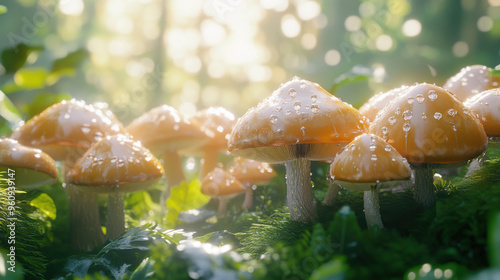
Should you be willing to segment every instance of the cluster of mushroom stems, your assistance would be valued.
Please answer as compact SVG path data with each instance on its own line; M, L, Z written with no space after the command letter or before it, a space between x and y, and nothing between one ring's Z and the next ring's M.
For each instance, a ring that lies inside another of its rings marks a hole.
M125 231L123 193L149 188L165 175L166 184L160 200L163 215L170 189L185 180L181 156L194 155L204 157L200 175L203 192L220 199L218 215L224 217L227 197L239 192L247 192L243 208L252 208L252 191L255 185L267 184L275 174L269 164L282 163L286 166L287 202L292 220L308 223L317 221L316 204L310 177L310 162L319 160L331 162L330 174L331 184L323 204L332 205L338 197L339 186L363 192L367 226L384 227L379 212L379 189L390 188L411 177L410 166L415 174L414 194L416 202L425 207L431 207L434 203L433 167L461 163L479 156L487 149L488 139L497 140L500 135L500 91L497 77L490 74L491 70L485 66L470 66L449 79L443 87L424 83L400 87L372 97L359 111L326 91L318 84L295 77L282 85L267 98L249 110L239 119L223 108L210 108L200 111L190 119L182 116L172 107L163 105L150 110L124 127L104 103L89 105L77 100L64 101L48 108L15 130L11 136L0 140L0 149L11 152L1 155L1 166L16 168L30 179L20 184L28 189L57 180L58 174L54 161L62 161L61 178L67 194L71 218L72 243L75 248L88 252L102 244L107 238L115 239ZM108 216L106 237L101 230L96 194L108 194ZM228 152L239 157L228 170L221 169L217 159L219 154ZM24 165L15 160L20 158L32 166ZM161 157L162 163L156 159L155 155Z

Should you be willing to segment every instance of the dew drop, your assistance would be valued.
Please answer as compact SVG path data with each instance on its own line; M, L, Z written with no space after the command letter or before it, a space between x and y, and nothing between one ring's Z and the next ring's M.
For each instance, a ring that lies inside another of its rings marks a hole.
M421 104L422 103L424 102L425 98L422 96L424 95L418 94L416 97L417 102Z
M398 116L401 112L400 108L398 106L398 109L397 107L395 111Z
M88 127L82 127L81 130L84 134L86 134L90 133L91 129Z
M299 111L301 108L301 103L302 102L298 101L296 103L295 101L294 107L293 105L295 111Z
M428 98L432 101L436 100L437 96L436 92L434 90L430 90L428 94Z
M320 109L318 105L311 105L311 112L315 114L319 112Z
M409 97L407 100L408 104L410 104L410 105L414 103L415 99L413 97Z
M434 114L434 118L438 120L441 119L442 115L441 113L437 112Z
M302 128L301 126L302 136L305 137L305 127L303 126Z
M457 113L457 111L456 110L452 108L453 109L449 109L448 112L448 113L451 117L455 117Z
M271 115L270 117L270 121L272 124L276 124L278 120L278 117L275 115Z
M173 128L175 131L179 130L179 126L176 122L176 124L174 124Z
M313 94L312 96L311 94L311 99L314 104L317 100L317 95Z
M425 113L422 113L422 119L425 120L427 119L427 117Z
M376 145L373 143L372 142L369 146L370 151L374 152L376 149Z
M295 76L290 80L293 81L298 81L301 79L297 76Z
M63 117L65 119L69 119L70 118L70 114L66 113L65 113Z
M411 126L409 122L407 122L403 124L403 131L408 132L411 128Z
M371 160L373 161L377 161L377 155L373 154L372 156L371 154Z
M276 112L280 112L282 109L282 107L280 106L276 106L275 110Z
M289 94L293 99L296 95L296 90L292 88L292 89L289 90Z
M403 116L404 120L411 120L412 116L412 112L410 110L406 110L403 112Z
M304 90L308 87L307 86L305 82L301 82L300 85L300 89Z
M384 127L381 128L383 134L387 134L388 132L388 128L384 126Z
M276 131L278 136L281 137L285 136L284 135L284 131L281 129L279 129Z
M394 125L395 121L396 123L396 118L393 116L391 116L388 120L391 125Z
M285 113L286 115L290 115L291 113L290 109L289 111L288 109Z
M391 147L388 145L386 145L384 149L385 151L390 152L391 151Z

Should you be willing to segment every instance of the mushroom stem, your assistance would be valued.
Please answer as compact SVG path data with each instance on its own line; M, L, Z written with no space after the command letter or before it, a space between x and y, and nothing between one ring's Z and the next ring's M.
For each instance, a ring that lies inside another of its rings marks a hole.
M222 218L226 216L227 210L227 198L224 196L220 196L219 199L219 205L217 215L218 218Z
M429 165L424 163L425 164L412 165L415 171L415 177L414 198L417 203L422 206L426 208L430 207L435 204L434 190L433 177L433 172Z
M377 225L380 229L384 227L381 219L379 201L379 189L376 185L371 186L371 191L364 191L364 206L365 218L368 228L370 228Z
M334 204L338 197L340 189L339 185L334 182L334 180L330 180L328 190L323 201L323 204L330 206Z
M109 239L113 240L120 236L120 235L124 233L125 229L124 210L124 199L123 195L117 188L114 193L110 193L108 196L108 205L106 237Z
M247 184L246 186L244 202L243 201L242 208L246 210L247 210L251 208L253 203L253 189L251 184Z
M168 151L163 154L162 158L163 160L163 165L165 173L166 179L166 185L160 197L160 201L161 215L164 216L166 209L166 202L170 194L171 188L178 185L183 181L185 181L185 178L182 166L182 162L177 152L175 151Z
M80 191L76 186L68 183L64 183L69 206L70 216L70 221L71 243L73 248L79 250L87 252L91 251L105 242L105 238L101 228L98 205L96 199L96 195ZM70 170L76 162L76 158L68 156L63 164L63 182L67 182L66 177L66 171Z
M200 178L202 179L203 178L210 172L215 168L217 167L218 159L218 153L217 149L206 148L204 152L203 158L203 162L200 173Z
M287 203L289 208L291 220L306 223L316 222L317 217L315 201L312 191L312 186L310 178L310 160L302 158L285 162L286 170L287 198Z

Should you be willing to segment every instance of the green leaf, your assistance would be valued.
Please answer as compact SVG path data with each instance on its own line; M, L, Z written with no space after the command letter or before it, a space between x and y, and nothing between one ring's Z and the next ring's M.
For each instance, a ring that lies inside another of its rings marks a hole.
M30 119L36 115L40 113L48 107L63 100L68 100L72 97L68 94L60 93L62 94L45 93L41 93L36 95L34 99L28 104L24 106L23 111L27 113L27 119Z
M39 195L34 199L30 201L30 205L31 205L37 208L44 214L53 220L57 219L56 218L57 211L54 202L50 196L44 193L42 193Z
M0 5L0 14L2 14L6 13L8 9L7 8L6 6L2 5Z
M340 280L345 279L345 275L348 269L348 265L345 262L345 257L341 256L337 256L332 260L324 264L314 271L309 280Z
M357 222L355 213L351 210L349 206L343 206L335 215L333 220L328 231L332 233L332 242L337 242L340 246L341 253L343 252L344 248L352 243L358 241L361 234L361 230Z
M17 71L14 76L14 80L17 85L23 89L29 90L42 88L45 87L47 78L49 74L46 69L39 67L34 67L30 68L23 68Z
M489 219L488 228L488 246L490 265L493 267L500 268L500 212L496 212L491 214Z
M173 187L171 191L170 196L166 203L167 205L168 213L166 217L166 227L173 227L179 223L178 216L181 212L197 208L202 206L207 203L211 198L201 193L200 188L200 183L198 180L194 180L189 183L184 181L178 186Z
M7 96L1 91L0 92L0 116L2 117L9 122L11 129L15 128L19 123L21 121L22 121L21 115L17 109Z
M350 84L356 83L369 80L369 79L372 75L372 69L364 66L355 66L348 72L343 74L335 79L333 84L329 92L333 94L336 91L343 86Z
M1 54L1 59L3 67L4 66L6 73L13 73L17 71L22 68L26 61L30 53L35 51L39 51L43 49L43 47L37 46L28 46L23 43L21 43L12 48L3 50Z

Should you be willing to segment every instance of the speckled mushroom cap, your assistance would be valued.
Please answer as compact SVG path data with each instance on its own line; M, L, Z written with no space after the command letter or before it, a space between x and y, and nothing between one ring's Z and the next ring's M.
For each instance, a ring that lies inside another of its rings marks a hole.
M317 84L295 77L290 81L284 84L269 97L248 111L239 119L230 136L228 143L228 150L238 156L265 162L277 163L300 158L307 158L313 160L332 159L340 148L352 140L356 136L366 131L367 125L360 113L350 105L331 95Z
M359 112L371 121L373 121L378 113L391 101L394 99L405 90L410 87L404 85L403 86L372 96L365 104L360 107Z
M74 100L60 102L49 107L39 114L14 131L11 137L24 145L36 147L41 149L56 160L64 160L72 148L88 149L92 144L106 136L117 134L123 131L122 125L113 121L104 114L101 110L97 109L91 105L87 105L83 101L79 101Z
M448 79L443 87L444 89L449 91L456 95L457 99L464 101L468 98L476 94L489 89L496 88L500 86L500 78L489 75L489 73L492 69L486 66L480 65L473 65L462 68L460 72L453 76Z
M380 136L396 149L401 155L413 163L452 163L461 162L479 156L487 147L487 138L483 128L479 121L469 109L452 94L437 86L423 83L413 86L387 105L379 116L372 122L369 132Z
M256 161L239 157L237 157L229 169L229 173L241 182L246 183L258 185L266 184L273 178L278 174L274 171L268 163Z
M57 178L58 175L56 166L54 161L50 156L38 149L22 145L15 140L6 138L0 138L0 171L4 171L9 175L8 169L15 170L15 181L16 187L28 189L33 188L54 182Z
M500 137L500 88L488 90L478 94L470 98L463 103L467 106L474 112L482 124L484 128L487 135L491 137Z
M364 134L357 137L342 150L335 158L330 167L330 175L333 180L340 181L340 185L343 187L360 191L369 191L374 183L382 183L392 181L408 180L411 176L410 167L406 159L401 156L394 148L378 136ZM391 184L382 184L381 187L386 188L391 186Z
M205 133L200 130L199 124L191 122L177 112L174 108L167 105L163 105L152 109L130 123L126 129L129 133L133 135L135 139L141 141L143 145L147 147L154 153L163 153L167 151L177 151L184 148L188 148L201 145L206 141L207 137Z
M236 123L236 119L234 115L230 112L224 108L220 107L209 107L209 108L199 111L192 117L190 119L191 121L200 125L200 129L208 136L208 139L204 145L200 148L204 149L227 150L227 142L232 129Z
M201 183L201 193L214 197L219 196L231 195L243 192L246 190L242 183L233 176L227 172L220 168L215 168L213 171L208 173L203 179Z
M148 149L144 148L139 141L134 141L130 136L122 135L115 135L106 137L93 145L76 163L67 175L68 183L76 185L83 191L95 193L109 193L117 190L121 192L131 192L147 188L153 184L164 175L163 168L157 159L150 153Z

